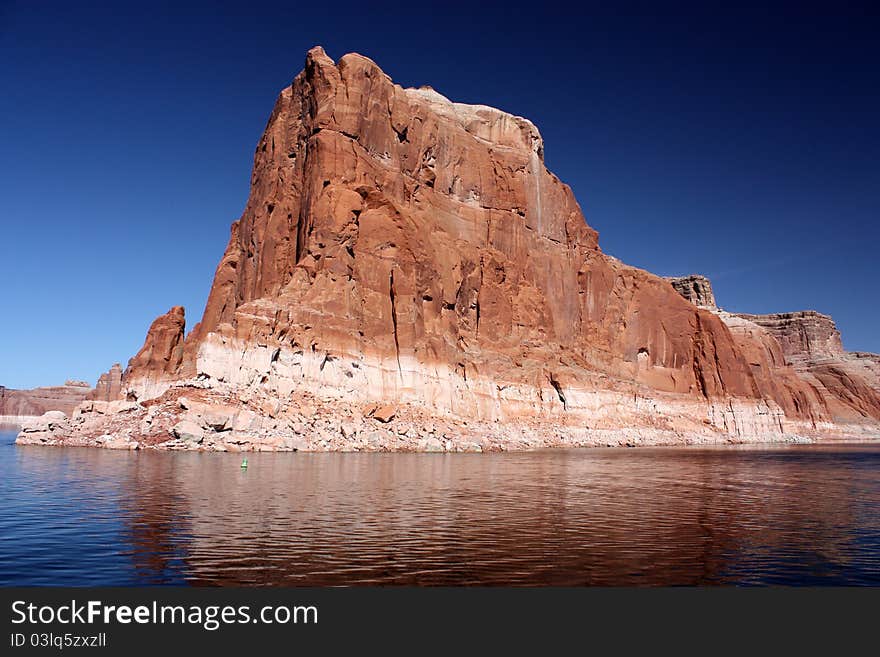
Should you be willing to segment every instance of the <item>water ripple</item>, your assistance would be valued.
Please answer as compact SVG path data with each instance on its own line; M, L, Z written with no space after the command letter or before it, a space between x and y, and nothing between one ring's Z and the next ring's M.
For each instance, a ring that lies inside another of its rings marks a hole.
M500 454L252 454L248 471L239 469L239 456L224 454L126 452L13 446L14 433L0 433L0 585L129 585L140 584L247 585L351 585L355 584L464 585L880 584L880 447L868 446L550 451Z

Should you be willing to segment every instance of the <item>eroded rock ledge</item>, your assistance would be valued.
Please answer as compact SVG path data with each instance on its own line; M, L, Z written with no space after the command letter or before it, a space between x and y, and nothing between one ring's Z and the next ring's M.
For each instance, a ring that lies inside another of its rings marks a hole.
M612 403L617 408L629 407L630 426L621 429L618 417L597 415L591 424L537 416L524 419L515 425L440 415L414 403L360 403L322 398L303 392L283 401L269 394L243 395L239 387L193 380L174 383L161 397L140 403L122 400L111 402L86 402L69 417L55 411L25 425L18 439L18 444L88 446L127 450L144 449L226 451L385 451L472 452L543 449L552 447L639 446L692 444L709 445L764 441L785 442L811 442L817 434L805 426L803 433L739 434L714 426L708 417L684 430L657 413L657 400L616 400L611 396L602 396L603 403ZM711 411L719 418L736 418L737 408L719 406Z

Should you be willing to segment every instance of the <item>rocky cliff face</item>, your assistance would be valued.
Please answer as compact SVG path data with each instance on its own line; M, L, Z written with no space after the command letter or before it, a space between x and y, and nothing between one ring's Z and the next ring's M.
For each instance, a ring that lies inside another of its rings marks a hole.
M47 441L85 440L97 431L128 432L131 443L186 444L220 448L387 449L458 448L466 440L488 447L783 438L831 419L815 392L787 365L769 332L756 337L734 330L715 312L709 281L689 278L689 304L668 281L605 256L569 188L544 167L542 137L530 121L486 106L456 104L429 88L403 89L367 58L351 53L335 63L318 47L308 53L305 68L279 97L256 150L250 196L217 269L203 319L184 340L184 310L176 308L153 323L144 346L122 377L128 419L107 421L104 411L78 413L68 428Z
M741 350L753 367L773 372L773 376L765 381L758 377L762 394L776 398L787 393L778 391L780 384L789 390L792 404L817 427L819 423L873 423L880 420L880 355L867 353L849 353L844 350L839 331L831 317L814 311L765 314L731 314L717 308L708 279L700 275L669 280L680 294L696 305L714 310L731 331Z
M750 368L742 359L722 321L683 302L663 280L603 256L569 188L544 168L541 134L529 121L490 108L452 103L431 89L400 89L368 58L348 54L336 65L318 48L308 54L305 71L281 94L256 153L251 197L219 266L202 323L187 342L187 372L246 386L257 382L286 396L304 379L330 393L426 403L440 411L501 422L525 414L587 411L592 390L611 388L628 397L644 385L647 389L712 399L743 398L761 406Z
M831 317L814 311L738 316L765 329L778 342L783 357L820 396L826 403L828 413L835 422L851 422L869 419L880 420L880 355L867 353L850 353L845 351L842 345L840 333Z

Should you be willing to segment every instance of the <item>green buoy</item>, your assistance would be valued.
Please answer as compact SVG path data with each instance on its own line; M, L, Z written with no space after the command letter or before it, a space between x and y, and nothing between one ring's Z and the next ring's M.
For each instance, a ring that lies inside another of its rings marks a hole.
M248 467L248 462L246 457L245 457L242 462L240 467L242 468L240 469L247 469Z

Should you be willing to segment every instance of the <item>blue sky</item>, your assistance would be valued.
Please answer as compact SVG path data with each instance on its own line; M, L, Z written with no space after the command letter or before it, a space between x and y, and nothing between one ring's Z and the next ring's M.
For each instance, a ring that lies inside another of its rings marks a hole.
M877 254L880 235L880 54L877 11L828 3L824 9L791 6L714 12L681 5L632 5L622 14L588 4L577 12L546 2L523 8L507 3L288 3L186 4L0 2L0 278L4 297L0 336L0 383L13 388L52 384L74 377L94 381L100 372L136 353L153 318L173 305L186 305L190 327L200 318L213 273L246 199L253 151L278 92L299 72L307 48L320 43L334 59L351 50L369 56L404 87L428 84L455 101L489 104L532 119L544 135L546 162L574 191L605 252L661 275L698 272L712 277L720 305L734 311L765 312L812 308L835 316L848 349L880 351Z

